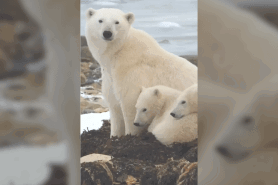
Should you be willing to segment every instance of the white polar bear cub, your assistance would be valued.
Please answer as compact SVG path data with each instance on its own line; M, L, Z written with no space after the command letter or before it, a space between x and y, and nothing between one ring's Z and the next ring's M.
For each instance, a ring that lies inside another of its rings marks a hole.
M164 120L156 126L152 132L159 141L165 145L169 145L175 142L179 143L188 142L192 141L198 137L198 92L198 88L197 83L188 88L180 94L170 112L165 112L166 116Z
M165 145L169 145L175 142L188 142L193 140L198 137L197 132L197 85L192 85L183 92L170 88L163 86L156 86L149 88L143 88L136 105L137 112L134 124L140 127L144 127L149 125L148 131L153 133L158 140ZM178 108L178 113L174 113L180 117L174 118L169 114L174 112L173 108L175 111L180 104L187 105L181 112L181 108Z
M135 117L136 112L135 105L139 95L142 86L149 87L157 85L164 85L179 90L183 90L188 87L197 82L197 67L192 64L187 60L170 53L160 47L158 43L150 35L143 31L135 29L131 26L135 19L132 13L125 13L117 9L107 9L107 8L96 10L89 8L86 13L87 20L86 23L86 37L89 48L95 59L100 63L102 70L102 89L103 95L108 105L110 111L111 121L111 136L121 136L126 134L130 134L134 135L140 132L142 128L134 126L133 122Z
M174 108L170 114L170 115L178 120L190 114L199 112L198 111L198 86L199 85L195 84L185 90L184 91L177 99L175 108Z
M176 90L165 86L160 85L147 88L143 87L139 96L135 108L136 106L136 114L134 122L134 125L138 127L148 127L148 132L152 132L155 127L168 117L170 116L170 113L177 97L181 94L181 91Z

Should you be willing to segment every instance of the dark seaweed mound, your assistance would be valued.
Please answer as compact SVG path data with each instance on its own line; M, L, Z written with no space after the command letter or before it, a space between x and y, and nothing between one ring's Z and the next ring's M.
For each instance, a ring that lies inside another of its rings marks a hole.
M104 119L103 125L99 130L83 131L81 138L81 157L90 154L95 153L109 155L113 157L111 161L113 165L109 165L107 161L106 164L110 171L113 175L113 181L122 184L133 183L128 180L129 175L136 179L137 184L148 185L165 184L174 185L178 183L179 185L186 184L197 184L197 166L189 170L187 174L183 175L186 180L183 180L181 184L177 182L182 172L182 168L186 163L192 163L197 162L197 146L198 142L197 139L188 143L175 143L172 145L167 147L159 142L152 133L144 132L137 136L133 136L129 135L120 137L121 138L115 137L110 138L110 122ZM83 163L81 170L81 184L92 184L90 176L99 176L99 174L106 174L98 172L102 170L98 167L104 164L98 165L99 161L91 163ZM94 166L94 172L88 173L89 166ZM111 184L110 181L107 183L99 181L100 184ZM97 179L106 179L101 177L100 177Z

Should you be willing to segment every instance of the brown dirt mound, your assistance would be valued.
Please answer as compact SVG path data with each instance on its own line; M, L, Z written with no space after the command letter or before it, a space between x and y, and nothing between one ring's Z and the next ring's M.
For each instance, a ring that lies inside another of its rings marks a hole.
M110 122L104 119L103 126L98 130L84 131L81 136L81 157L90 154L95 153L109 155L113 157L111 161L113 165L107 165L113 176L113 181L122 184L131 184L152 185L164 185L169 184L173 185L177 184L182 185L190 185L197 184L197 162L197 149L197 140L187 143L176 143L168 147L167 147L159 142L152 133L145 132L140 135L136 136L127 135L119 138L115 137L110 138ZM92 173L96 175L95 179L105 179L106 173L100 172L98 173L100 166L100 160L92 163L83 163L81 170L82 177L80 182L87 182L91 181L87 173L89 166L94 166L95 171ZM195 164L193 169L191 165L189 170L182 171L185 164ZM100 184L107 184L107 183L100 181ZM130 182L131 178L135 182ZM91 172L89 175L94 176Z

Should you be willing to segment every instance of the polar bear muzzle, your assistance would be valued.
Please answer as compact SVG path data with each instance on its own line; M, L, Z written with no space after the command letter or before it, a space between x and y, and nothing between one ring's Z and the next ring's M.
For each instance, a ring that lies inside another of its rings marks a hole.
M112 32L110 31L104 31L103 34L104 39L110 41L112 40Z

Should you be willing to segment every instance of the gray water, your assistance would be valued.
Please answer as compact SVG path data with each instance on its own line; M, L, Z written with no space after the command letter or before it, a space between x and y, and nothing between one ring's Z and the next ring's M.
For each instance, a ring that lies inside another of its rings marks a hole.
M134 28L140 29L145 31L155 38L159 42L162 47L168 51L177 55L197 55L197 0L94 0L81 0L81 35L85 35L85 28L86 18L85 13L88 8L100 9L101 8L115 8L120 9L125 12L133 12L135 15L135 21L133 25Z

